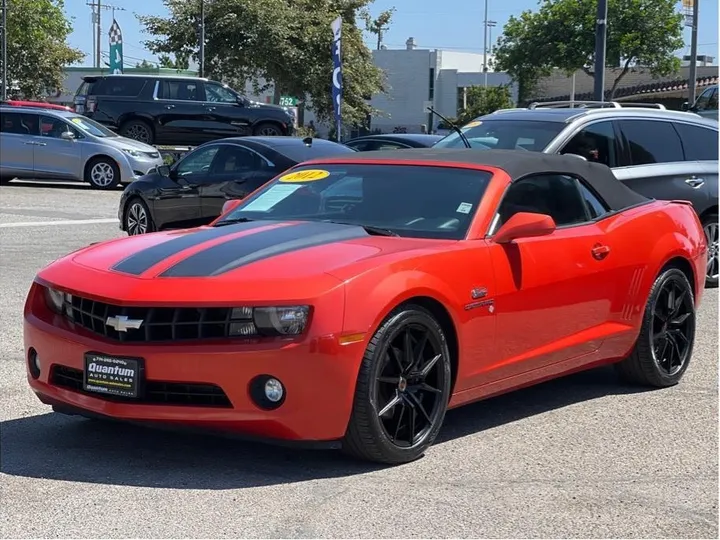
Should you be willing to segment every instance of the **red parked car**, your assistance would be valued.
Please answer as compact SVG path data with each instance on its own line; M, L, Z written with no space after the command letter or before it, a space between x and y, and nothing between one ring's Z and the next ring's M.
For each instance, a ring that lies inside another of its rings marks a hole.
M638 384L659 388L678 384L691 363L697 311L703 292L708 248L701 224L689 202L647 199L619 182L608 167L579 158L515 150L411 149L400 152L360 152L305 162L285 172L237 203L209 226L113 239L82 248L44 267L31 286L24 310L24 345L28 383L41 401L60 413L226 430L269 439L338 446L356 457L387 463L404 463L420 457L436 438L448 409L597 365L616 364L621 376Z
M16 100L7 100L9 101L0 102L0 104L12 106L25 107L44 108L58 110L68 111L72 112L74 110L70 107L51 103L43 102L28 101Z

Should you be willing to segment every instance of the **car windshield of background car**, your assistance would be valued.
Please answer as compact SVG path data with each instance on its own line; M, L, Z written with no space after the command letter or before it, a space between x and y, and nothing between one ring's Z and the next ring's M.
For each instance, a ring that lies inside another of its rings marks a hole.
M459 240L464 238L492 175L486 171L448 167L415 165L373 164L347 164L305 165L275 179L220 220L217 225L226 222L263 219L276 220L299 220L336 222L384 229L403 237Z
M465 125L461 129L473 148L486 149L518 149L538 152L542 152L550 143L565 128L566 124L559 122L551 122L505 119L507 120L476 120ZM464 148L465 146L461 138L455 131L434 144L434 148Z
M80 116L76 116L69 119L75 126L82 131L91 135L102 138L118 137L119 135L98 123L88 118Z

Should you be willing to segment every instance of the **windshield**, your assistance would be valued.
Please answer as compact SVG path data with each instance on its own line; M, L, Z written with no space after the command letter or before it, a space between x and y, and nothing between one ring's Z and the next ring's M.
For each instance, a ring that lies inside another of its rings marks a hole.
M463 126L461 130L470 142L471 147L482 149L520 149L538 152L542 152L555 137L567 126L561 122L497 119L492 120L475 120ZM458 133L454 131L435 144L435 148L464 148L464 144Z
M491 172L447 167L355 163L312 166L301 166L269 183L257 193L247 199L215 225L228 221L248 219L331 221L385 229L403 237L459 240L464 238L491 177Z
M118 134L112 131L93 120L83 116L75 116L68 119L76 127L82 131L91 135L102 138L113 137L118 137Z

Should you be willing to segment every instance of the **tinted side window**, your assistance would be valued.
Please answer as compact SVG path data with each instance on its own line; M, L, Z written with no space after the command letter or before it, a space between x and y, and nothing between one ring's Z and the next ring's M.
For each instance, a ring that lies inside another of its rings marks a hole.
M201 148L185 156L178 164L176 170L178 175L183 176L191 174L204 174L209 172L213 159L219 150L221 146L213 146L211 147Z
M0 131L4 133L9 133L29 135L39 135L39 115L23 113L0 113Z
M578 183L576 179L568 176L560 175L537 175L513 183L509 188L499 208L499 220L498 227L508 221L514 214L522 212L539 213L549 215L553 218L557 226L566 226L585 222L589 220L584 200L578 188Z
M609 207L592 191L582 182L578 182L581 195L586 205L587 210L591 219L595 219L605 214L609 211Z
M680 139L671 122L647 120L622 120L618 122L627 141L630 153L631 165L638 165L684 161L684 155Z
M716 96L717 89L713 88L709 88L702 93L696 100L695 107L698 111L703 110L715 108L717 107L717 98L715 97L713 105L713 96Z
M146 79L136 78L130 78L108 77L99 82L94 84L91 93L97 95L123 97L135 97L139 95L146 83Z
M680 135L684 149L685 155L685 159L689 161L704 160L718 160L718 131L688 124L680 123L675 123L674 125Z
M257 154L241 147L232 145L224 146L213 163L213 173L224 174L249 172L254 171L259 171L267 168L265 161Z
M172 81L162 80L159 82L158 97L160 99L173 100L183 100L196 101L200 100L198 84L193 81Z
M596 123L588 126L583 129L572 138L560 152L562 154L573 153L584 157L589 161L598 162L606 165L609 167L618 167L618 162L616 152L616 140L614 128L610 121Z

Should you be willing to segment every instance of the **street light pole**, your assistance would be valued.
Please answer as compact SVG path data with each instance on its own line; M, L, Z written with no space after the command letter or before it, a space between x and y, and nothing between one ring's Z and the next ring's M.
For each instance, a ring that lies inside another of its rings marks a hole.
M484 57L483 61L484 83L484 87L487 87L488 78L487 71L487 43L488 21L488 0L485 0L485 4L484 28Z
M688 85L689 89L688 103L691 107L695 102L696 97L697 75L697 65L698 31L698 10L699 0L694 0L693 5L691 44L691 53Z
M8 63L7 44L8 39L7 36L8 32L7 23L7 14L8 4L7 0L2 0L2 75L2 86L0 100L5 101L7 100L8 78L8 71L7 67Z
M605 78L605 65L607 33L607 23L608 5L607 0L598 0L596 27L595 50L594 83L594 100L604 102Z
M204 78L205 70L205 0L200 0L200 18L199 41L199 76Z

